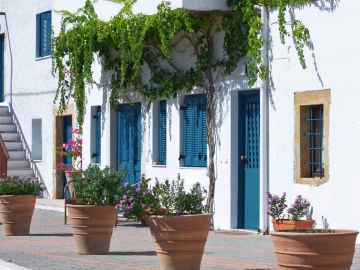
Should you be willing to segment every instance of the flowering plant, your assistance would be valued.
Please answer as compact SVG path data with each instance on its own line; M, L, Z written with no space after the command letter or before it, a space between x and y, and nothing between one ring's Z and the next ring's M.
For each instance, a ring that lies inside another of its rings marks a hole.
M82 161L82 129L81 127L78 129L73 129L73 127L70 131L71 134L75 134L75 139L69 139L67 143L60 146L57 151L60 157L64 156L74 158L75 160L79 158L79 160L77 166L78 169L81 169ZM63 171L66 173L70 173L74 168L62 162L59 162L57 166L59 170Z
M310 202L306 199L299 195L295 198L295 202L286 210L287 214L284 214L285 208L287 207L286 202L286 193L284 192L282 196L274 195L267 191L266 193L268 197L268 205L267 213L274 219L283 219L286 217L291 220L298 220L307 214L310 206Z
M21 178L18 176L3 176L0 180L0 195L30 195L39 196L40 192L45 190L45 189L42 185L42 184L35 180L30 178Z
M197 214L201 214L209 208L203 205L203 201L206 197L206 190L201 186L199 182L195 183L188 193L184 188L184 182L179 173L176 180L170 181L166 180L163 184L156 180L154 187L149 187L148 183L143 173L141 181L134 185L129 185L127 182L122 189L123 196L119 203L116 207L121 210L125 218L136 218L140 219L147 215L174 215Z

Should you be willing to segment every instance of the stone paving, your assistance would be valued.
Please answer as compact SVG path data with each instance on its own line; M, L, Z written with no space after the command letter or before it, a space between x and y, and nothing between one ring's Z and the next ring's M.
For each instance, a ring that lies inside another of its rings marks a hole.
M0 259L21 266L35 270L55 270L95 269L99 270L112 269L159 269L159 264L157 259L149 229L135 222L120 222L118 227L114 229L109 255L80 255L76 254L70 225L63 225L63 213L36 209L34 213L32 224L29 236L21 236L15 237L3 236L3 229L0 224ZM275 256L273 250L270 236L254 235L242 235L236 232L210 231L203 258L201 269L258 269L278 269ZM357 244L352 269L360 269L360 245Z

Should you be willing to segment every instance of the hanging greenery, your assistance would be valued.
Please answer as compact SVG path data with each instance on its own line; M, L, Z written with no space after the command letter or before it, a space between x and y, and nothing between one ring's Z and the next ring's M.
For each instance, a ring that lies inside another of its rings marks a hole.
M281 42L285 44L285 37L289 35L285 27L286 22L285 14L290 5L300 5L313 0L228 0L226 4L233 9L229 12L214 11L210 12L200 12L183 9L171 10L169 4L163 2L158 5L158 11L155 15L133 14L131 10L132 4L137 0L108 0L121 3L123 7L118 14L107 21L100 20L95 11L91 0L86 0L85 6L74 13L60 10L62 17L60 33L52 41L53 75L58 77L58 87L54 102L59 101L59 113L63 113L71 97L75 100L77 112L77 120L80 126L84 122L85 104L85 87L87 83L94 83L91 70L95 53L101 57L104 69L112 74L110 96L111 109L117 110L119 97L128 98L128 91L139 91L149 105L158 98L175 98L180 91L191 91L196 87L203 89L207 96L207 141L209 150L208 157L208 167L210 183L208 203L212 204L214 196L215 178L214 156L215 152L215 107L217 94L221 89L220 80L229 75L235 70L241 58L247 57L248 68L247 72L248 86L253 86L259 78L263 80L267 78L267 68L262 64L262 51L263 45L262 34L263 26L259 12L259 6L270 8L278 8L278 19ZM306 68L303 52L304 45L308 38L308 30L300 21L294 20L293 35L296 41L297 50L302 67ZM193 65L187 69L182 68L173 58L173 53L185 53L190 47L192 53ZM214 54L214 37L221 32L224 32L223 54L220 59ZM142 79L142 70L146 66L150 72L150 80L145 83ZM117 56L113 56L114 49Z

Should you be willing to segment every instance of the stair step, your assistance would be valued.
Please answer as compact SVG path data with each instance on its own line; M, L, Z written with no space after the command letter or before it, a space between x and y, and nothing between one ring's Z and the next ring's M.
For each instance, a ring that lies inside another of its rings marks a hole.
M11 159L22 159L26 157L26 153L24 149L11 149L13 150L8 150L9 155Z
M15 124L13 123L0 123L0 132L7 131L11 131L16 132L17 130L17 128Z
M16 175L20 177L33 177L34 175L33 169L31 168L8 168L7 175Z
M22 141L20 140L4 140L5 146L8 151L10 150L17 149L21 149L23 148Z
M30 168L30 163L28 159L15 159L12 158L8 159L8 161L7 166L8 164L8 169L13 168Z
M13 119L11 114L0 114L0 123L13 123Z
M1 135L4 141L5 140L20 140L20 134L18 132L10 131L0 131Z
M9 112L9 108L6 106L0 106L0 114L8 114Z

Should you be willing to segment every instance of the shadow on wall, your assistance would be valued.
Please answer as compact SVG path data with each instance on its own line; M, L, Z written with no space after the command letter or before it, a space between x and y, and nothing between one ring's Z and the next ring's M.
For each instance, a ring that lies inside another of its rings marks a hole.
M297 9L303 9L308 6L314 6L318 8L322 12L333 12L339 7L340 0L322 0L320 1L316 1L302 4L295 7L293 6L289 8L290 17L292 22L295 18L296 20L295 11ZM273 44L272 39L270 34L268 45L268 50L269 72L269 97L270 103L274 111L276 111L276 107L273 98L272 92L276 90L272 76L272 64L274 60L273 55ZM307 48L311 51L313 62L313 66L317 76L318 80L323 88L324 84L318 69L315 52L314 53L315 48L313 43L311 39L310 32L309 35L309 40L305 44ZM294 45L296 48L297 44L293 34L292 35ZM293 33L294 28L294 24L291 24L291 29ZM309 28L309 33L311 30ZM271 32L271 28L270 29Z

